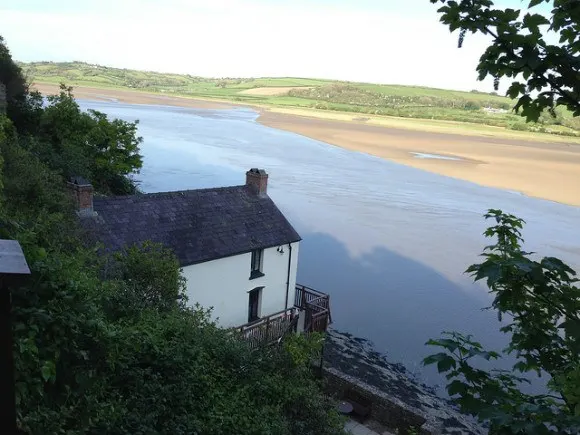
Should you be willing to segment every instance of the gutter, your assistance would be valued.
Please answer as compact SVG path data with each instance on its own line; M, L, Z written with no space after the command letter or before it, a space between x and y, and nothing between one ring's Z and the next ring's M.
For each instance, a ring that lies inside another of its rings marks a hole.
M290 279L291 268L292 252L292 244L290 243L288 244L289 248L289 257L288 261L287 280L287 288L286 293L285 310L289 309L288 308L288 301L289 297Z

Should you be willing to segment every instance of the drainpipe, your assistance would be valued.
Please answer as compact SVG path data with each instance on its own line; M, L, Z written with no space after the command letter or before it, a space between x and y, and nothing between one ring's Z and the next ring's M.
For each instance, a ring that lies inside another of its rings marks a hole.
M288 244L289 250L288 266L287 275L287 289L286 293L285 310L289 309L288 308L289 291L290 285L291 262L292 258L292 247L291 243Z

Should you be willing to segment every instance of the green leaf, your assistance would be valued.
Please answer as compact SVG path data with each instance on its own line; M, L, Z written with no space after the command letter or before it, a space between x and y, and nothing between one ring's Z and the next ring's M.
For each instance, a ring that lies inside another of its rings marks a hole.
M448 357L449 356L445 353L441 352L436 354L430 355L424 358L423 361L423 365L427 366L432 364L437 363Z
M463 382L458 380L453 380L447 387L447 391L450 396L457 395L463 395L467 392L469 388L468 385Z
M452 368L456 368L457 364L454 358L450 356L446 355L446 357L440 360L437 364L437 368L439 373L445 372Z
M545 18L545 17L539 14L526 14L524 17L523 22L525 26L531 29L536 29L541 25L548 25L550 24L549 20Z
M54 362L50 361L46 361L43 365L41 369L41 375L43 379L45 382L52 381L54 380L56 373L56 368Z
M439 346L446 348L449 352L453 352L454 351L459 347L459 343L455 340L451 339L440 339L432 341L432 345L434 343Z
M520 12L520 10L510 9L512 8L506 8L503 14L506 21L512 21L516 20L519 16Z
M525 94L525 85L518 82L513 82L511 86L508 88L507 92L507 96L513 99L517 98L520 94Z

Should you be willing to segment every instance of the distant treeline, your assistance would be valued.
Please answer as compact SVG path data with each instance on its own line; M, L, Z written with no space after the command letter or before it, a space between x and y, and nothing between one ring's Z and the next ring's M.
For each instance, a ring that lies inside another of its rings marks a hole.
M456 108L466 110L478 110L486 107L505 110L510 110L512 106L508 100L499 102L495 99L489 99L489 100L446 97L437 97L425 95L391 95L365 90L354 85L346 84L333 84L327 86L304 89L294 89L289 92L290 96L313 99L327 102L377 108L408 108L429 107Z
M450 92L445 96L422 95L418 92L413 95L394 95L363 89L355 85L347 84L333 84L320 87L289 90L289 96L314 100L313 108L412 118L438 119L445 120L477 123L508 128L514 130L539 132L575 136L580 136L580 120L572 118L564 109L557 109L554 116L547 111L542 115L537 123L526 123L522 117L512 112L513 103L506 98L499 98L490 94L476 92L466 93L460 97ZM471 94L475 94L473 98L468 98Z

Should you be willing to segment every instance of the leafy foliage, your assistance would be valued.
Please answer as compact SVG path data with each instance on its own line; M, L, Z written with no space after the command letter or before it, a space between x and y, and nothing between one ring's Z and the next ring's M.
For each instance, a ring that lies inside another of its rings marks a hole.
M31 101L39 102L36 98L38 94L29 94L28 89L28 85L20 67L12 60L9 49L4 43L4 39L0 36L0 82L4 84L6 88L7 112L8 116L19 130L26 131L34 121L34 110L37 106L31 104Z
M523 220L499 210L490 210L484 217L495 220L495 224L485 231L486 237L498 239L496 243L485 248L482 263L470 266L467 270L477 280L485 279L494 297L491 307L497 311L500 320L505 317L510 322L500 330L510 334L510 344L503 352L515 355L517 362L511 371L492 370L488 372L473 365L471 359L478 357L493 361L501 357L499 353L486 351L470 337L454 332L444 334L444 338L428 341L428 345L441 347L443 351L425 358L424 364L437 364L438 372L444 372L450 382L447 386L448 394L457 401L462 411L478 417L482 421L488 423L493 434L580 434L580 293L575 272L560 260L550 257L534 260L531 253L522 250L522 236ZM551 378L548 384L549 394L533 395L522 392L521 385L530 381L514 373L535 372L539 375L547 373Z
M142 159L139 153L139 145L142 140L137 134L137 122L133 123L117 119L109 121L104 113L92 110L83 113L73 97L72 88L61 85L60 95L48 96L48 104L41 116L37 141L32 142L31 146L51 168L57 171L67 178L76 175L80 175L90 180L96 189L102 193L125 194L135 193L135 186L129 177L138 172L142 165Z
M20 67L12 59L8 49L0 36L0 82L6 86L7 114L17 133L21 135L20 144L50 169L55 171L67 179L72 176L81 176L90 180L98 191L105 194L122 194L135 193L136 187L131 176L139 172L142 165L142 159L139 153L139 145L142 140L137 134L137 123L132 123L117 119L110 122L105 114L96 111L82 112L72 95L72 88L61 85L60 94L47 97L48 103L44 108L42 96L37 92L29 92L28 85Z
M580 64L580 2L573 0L531 0L528 4L528 11L508 8L502 9L494 7L493 0L429 0L433 3L443 3L439 10L442 22L447 25L451 31L459 30L459 44L461 48L466 32L479 33L492 37L492 42L481 57L477 68L480 81L489 76L494 78L496 90L502 77L514 79L506 94L513 99L519 98L514 110L521 110L528 120L537 121L544 110L548 109L553 113L555 106L566 106L576 116L580 116L580 81L578 77ZM542 3L552 4L552 11L548 14L535 12ZM550 40L558 38L558 43L554 44Z
M498 239L496 243L487 247L483 254L484 262L469 267L467 271L477 280L485 280L494 297L491 308L497 310L499 319L506 318L510 322L500 330L510 335L510 345L503 351L516 357L513 371L483 370L471 364L472 358L499 359L500 353L485 351L472 337L452 332L437 340L430 340L427 344L439 347L444 351L425 358L424 364L437 364L438 370L447 374L447 390L464 411L488 423L492 434L580 434L580 290L575 271L557 258L547 257L537 261L521 247L523 220L499 210L490 210L484 217L497 221L485 233L486 237ZM459 47L463 42L467 31L491 36L492 42L480 59L478 67L480 80L492 75L497 90L500 78L506 77L514 79L507 93L510 98L520 98L514 108L529 120L547 122L546 111L555 119L558 115L557 106L563 106L580 117L580 81L577 76L580 66L580 2L573 0L530 0L526 14L520 10L495 8L492 0L430 0L444 5L439 9L441 21L453 31L459 30ZM549 374L548 394L534 395L523 393L520 385L529 381L517 373ZM552 3L552 11L548 14L531 12L544 3ZM559 44L548 43L554 36L559 38Z
M283 346L254 351L234 334L212 323L209 311L185 306L184 281L173 253L153 243L130 247L115 255L106 254L99 246L86 246L65 188L65 176L81 174L91 179L101 193L125 193L135 189L130 176L141 167L135 123L107 119L103 113L81 111L72 96L70 88L62 87L60 95L49 98L47 106L38 105L38 98L23 88L23 95L10 102L8 117L0 117L0 237L19 240L33 274L12 288L14 351L18 426L28 434L233 434L343 434L342 422L330 400L324 396L308 365L296 357L297 353ZM0 43L0 72L8 71L17 84L25 81ZM292 347L307 355L311 346L297 338Z
M116 253L112 259L106 259L106 275L108 279L115 278L123 281L125 285L121 288L117 288L108 301L109 309L112 312L118 311L120 316L134 314L146 309L155 309L163 312L178 308L183 308L186 301L186 280L181 274L179 264L173 253L162 245L147 242L142 245L129 247L123 252Z

